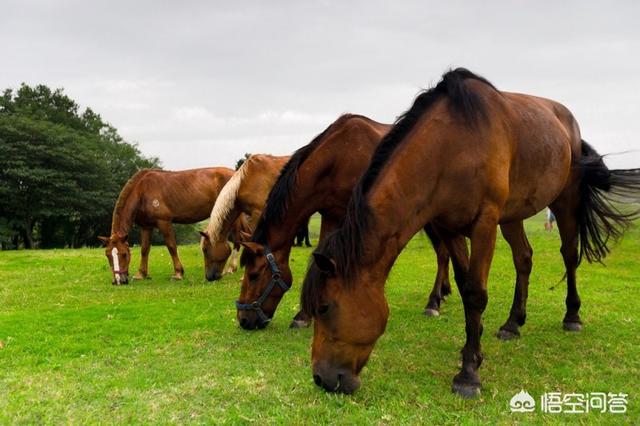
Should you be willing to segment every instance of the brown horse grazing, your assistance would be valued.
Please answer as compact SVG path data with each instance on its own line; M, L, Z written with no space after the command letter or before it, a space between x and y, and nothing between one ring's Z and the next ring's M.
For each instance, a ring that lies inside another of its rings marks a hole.
M380 335L384 332L389 312L384 292L385 281L396 258L413 235L429 221L446 243L452 258L455 277L464 304L467 340L462 350L462 370L453 378L453 390L466 398L480 393L479 368L483 358L481 353L482 315L488 300L487 279L495 245L497 224L518 223L549 205L556 216L561 237L567 282L565 328L578 329L580 300L576 288L576 269L581 260L600 261L609 251L608 243L619 238L639 212L623 213L607 202L614 196L639 197L640 177L635 170L609 170L594 149L581 139L577 123L567 108L551 100L521 94L501 92L485 80L464 69L447 72L435 87L419 95L410 109L402 115L378 147L368 168L354 190L343 225L318 245L304 283L301 299L303 309L314 317L314 336L312 346L313 375L315 383L330 391L353 392L360 386L359 375ZM471 254L467 258L465 236L471 239Z
M113 284L128 284L128 269L131 257L128 242L128 233L135 223L141 228L141 260L139 270L133 278L138 279L148 278L148 259L153 228L158 228L163 236L174 265L174 279L182 279L184 270L178 256L175 236L172 223L190 224L198 222L207 218L222 188L235 172L229 168L218 167L188 170L175 172L152 169L141 170L130 179L122 189L113 212L111 237L99 237L106 245L105 252L111 268Z
M293 282L289 264L289 257L296 231L306 224L312 214L320 211L322 218L320 240L342 223L351 194L358 179L366 169L376 148L391 126L374 121L364 116L347 114L340 117L307 145L297 150L285 166L269 194L264 211L250 241L241 243L245 248L241 257L241 264L245 269L240 295L236 304L238 320L242 328L251 330L265 327L271 320L280 301ZM434 246L438 248L439 269L432 294L439 304L443 294L451 293L448 278L448 254L443 244L438 244L434 232L428 232ZM290 325L297 328L309 326L309 318L300 311Z
M258 154L250 156L224 187L221 192L218 200L210 213L210 220L205 231L201 231L201 248L204 258L206 279L210 281L221 279L225 264L231 253L231 249L227 243L226 238L236 220L243 213L248 216L248 226L252 230L260 216L268 195L284 164L289 160L289 156L276 157L264 154Z

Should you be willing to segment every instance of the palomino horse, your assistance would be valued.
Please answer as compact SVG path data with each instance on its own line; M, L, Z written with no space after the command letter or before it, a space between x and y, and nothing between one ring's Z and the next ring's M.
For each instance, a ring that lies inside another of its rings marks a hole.
M385 329L389 312L383 285L400 251L419 229L430 221L446 244L452 257L456 282L462 295L466 324L466 342L462 350L462 369L453 379L453 391L467 398L479 394L481 384L478 370L483 358L481 353L482 315L487 303L487 278L495 246L497 224L518 223L549 205L556 216L562 243L561 251L566 268L567 288L565 328L578 329L580 300L576 288L576 269L581 260L600 261L609 251L608 243L620 236L639 212L622 213L607 201L613 196L637 197L640 187L640 177L635 170L609 170L594 149L581 139L577 123L567 108L551 100L521 94L500 92L485 80L464 69L447 72L435 87L419 95L410 109L402 115L378 147L367 170L354 190L343 225L318 246L303 285L301 300L303 309L315 318L312 347L313 381L327 390L351 393L360 386L359 374L366 363L377 340ZM471 239L471 254L467 258L465 236ZM519 247L525 251L524 236L522 232Z
M364 116L347 114L340 117L307 145L297 150L285 166L269 194L264 211L250 241L241 243L245 248L241 257L241 264L245 269L240 295L237 304L237 318L242 328L249 329L264 328L271 320L280 301L293 282L289 264L289 257L296 231L307 223L313 213L320 212L322 217L320 240L340 225L344 219L348 202L358 179L366 169L375 149L392 126L376 122ZM442 295L450 292L448 277L448 254L443 244L439 244L433 232L428 232L438 255L438 272L429 305L439 306ZM309 318L300 311L290 325L295 328L308 326Z
M174 172L154 169L147 169L137 172L124 186L117 200L112 217L111 237L99 237L106 245L106 254L111 268L113 284L128 284L128 269L131 257L128 242L128 233L135 223L141 228L141 258L139 270L133 279L143 279L148 277L148 259L153 228L158 228L163 236L174 265L174 279L182 279L184 271L178 255L175 236L172 223L190 224L198 222L207 218L221 190L234 173L230 168L205 168Z
M226 236L239 216L244 213L248 216L248 226L252 230L261 213L270 190L284 165L290 157L286 156L278 157L261 154L256 154L248 158L224 187L221 192L218 200L210 213L210 220L205 231L201 231L201 248L204 258L206 280L212 281L221 278L225 264L232 251L226 241Z

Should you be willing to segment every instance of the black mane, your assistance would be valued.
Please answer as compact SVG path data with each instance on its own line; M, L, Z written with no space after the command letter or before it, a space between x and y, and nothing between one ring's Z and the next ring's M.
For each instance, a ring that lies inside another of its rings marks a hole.
M316 252L332 258L336 263L337 273L345 279L344 284L348 286L355 274L354 267L362 259L364 250L363 237L370 224L370 207L367 202L366 196L395 150L415 126L424 113L443 97L448 97L451 114L461 117L467 125L475 127L488 118L486 108L478 94L465 84L465 80L471 79L479 81L498 91L490 82L464 68L457 68L444 74L437 85L419 94L410 109L398 117L392 129L384 137L374 152L371 162L356 186L348 206L344 222L341 228L331 234L318 245ZM319 303L325 277L312 260L303 284L301 303L303 310L313 315Z
M317 148L333 128L356 116L351 114L344 114L326 128L323 132L318 135L308 144L297 150L285 165L270 192L267 199L264 210L252 236L252 241L264 244L266 241L266 232L269 224L281 224L285 214L296 183L298 169L315 149Z
M314 152L332 130L341 125L346 121L352 118L362 116L351 114L343 114L323 131L314 138L311 142L295 151L290 160L286 163L276 181L269 194L262 214L253 233L251 240L256 243L267 244L267 233L268 227L272 224L281 224L286 212L296 183L298 170L306 160L310 154ZM247 262L248 251L244 250L241 256L240 261L241 266L245 266Z

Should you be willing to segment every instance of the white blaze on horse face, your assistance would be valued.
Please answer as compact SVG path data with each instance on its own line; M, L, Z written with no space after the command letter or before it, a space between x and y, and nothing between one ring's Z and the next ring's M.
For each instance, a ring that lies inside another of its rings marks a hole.
M113 268L115 275L116 281L119 286L120 283L120 276L119 272L120 268L119 266L118 249L114 247L111 252L111 254L113 262Z

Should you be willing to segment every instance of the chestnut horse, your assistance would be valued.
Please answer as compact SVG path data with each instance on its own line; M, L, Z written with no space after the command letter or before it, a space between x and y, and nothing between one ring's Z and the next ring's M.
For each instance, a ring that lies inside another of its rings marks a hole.
M322 217L320 240L341 224L346 213L346 208L356 182L365 170L375 149L392 126L374 121L364 116L347 114L340 117L307 145L297 150L285 166L269 194L264 211L249 242L240 243L245 247L241 257L241 264L245 269L239 298L236 304L238 320L242 328L250 330L265 327L271 320L280 301L293 282L289 264L289 256L297 230L306 224L312 214L319 211ZM448 279L448 254L443 244L439 244L434 232L427 232L438 252L438 272L428 306L437 309L443 294L447 294L451 291ZM291 323L291 327L307 327L310 319L300 311Z
M623 195L622 203L640 194L640 176L636 170L609 170L594 149L581 139L578 125L569 110L557 102L533 96L499 91L486 80L464 69L456 69L445 74L436 86L418 96L409 110L402 115L377 148L369 166L354 190L343 225L319 244L303 284L301 299L303 309L315 318L312 347L312 369L315 383L329 391L351 393L360 386L359 374L366 363L377 340L385 329L389 312L384 292L385 281L399 253L417 231L430 222L447 245L452 258L455 279L462 296L466 325L466 342L462 350L462 368L453 380L453 391L465 397L479 395L481 384L478 370L483 358L481 353L482 315L487 303L487 279L495 245L497 225L518 223L549 205L556 217L562 243L561 251L566 269L567 289L565 329L578 329L580 300L576 288L576 269L582 259L601 261L609 251L609 243L619 238L639 212L622 212L608 202L614 197ZM465 236L471 239L471 252L468 258ZM522 231L519 245L525 246Z
M283 166L289 160L289 156L276 157L264 154L257 154L249 157L224 187L221 192L218 200L210 212L210 219L206 230L201 232L201 249L203 253L206 279L210 281L221 279L225 264L231 253L231 250L226 240L226 236L230 231L235 221L243 214L248 215L248 224L250 231L254 228L265 204L267 197Z
M128 233L135 223L141 228L141 258L139 270L133 278L138 279L148 278L148 259L153 228L158 228L163 236L174 265L173 279L182 279L184 271L178 255L176 241L172 223L192 224L206 219L223 187L235 172L228 168L218 167L197 169L173 172L154 169L145 169L138 172L125 184L119 196L113 211L111 233L111 237L99 237L106 245L105 252L111 268L113 284L128 284L128 269L131 257L128 242Z

